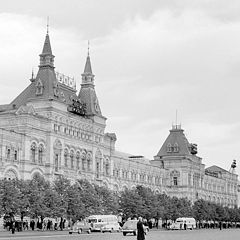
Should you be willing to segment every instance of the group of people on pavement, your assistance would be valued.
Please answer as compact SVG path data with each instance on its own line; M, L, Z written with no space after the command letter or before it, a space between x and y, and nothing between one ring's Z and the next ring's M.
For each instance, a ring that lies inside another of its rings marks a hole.
M42 219L40 218L31 220L30 223L26 220L23 221L19 220L15 220L14 217L13 217L6 219L4 223L4 228L7 230L12 232L13 235L15 232L15 231L19 232L25 230L32 230L32 231L36 230L40 230L44 231L49 230L62 230L67 227L68 227L68 223L67 220L61 217L60 219L52 219L48 218Z

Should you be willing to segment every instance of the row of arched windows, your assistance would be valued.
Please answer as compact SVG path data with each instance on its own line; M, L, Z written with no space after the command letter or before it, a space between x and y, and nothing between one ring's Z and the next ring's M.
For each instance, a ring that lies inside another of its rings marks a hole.
M68 151L70 150L66 149L64 151L64 166L67 168L75 169L80 170L80 169L84 171L91 171L92 169L92 157L91 153L86 153L84 150L81 154L78 150L76 153L72 150Z
M154 178L154 176L143 173L138 173L134 171L123 170L117 169L115 168L113 171L113 176L116 178L120 178L135 181L145 182L150 184L154 182L155 182L156 185L161 185L161 178L156 176Z

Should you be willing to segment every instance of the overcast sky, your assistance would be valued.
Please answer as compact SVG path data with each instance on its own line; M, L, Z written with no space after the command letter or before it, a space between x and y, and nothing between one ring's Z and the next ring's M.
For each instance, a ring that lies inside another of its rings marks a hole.
M189 141L198 144L198 153L207 167L215 164L228 170L234 158L239 166L236 172L240 173L240 96L240 1L236 0L76 0L20 0L0 1L0 104L10 103L29 83L32 67L37 73L39 59L46 33L47 16L50 16L50 38L55 61L56 70L75 77L79 89L87 53L87 41L90 40L90 52L92 67L95 78L96 90L103 115L108 118L106 131L117 133L117 150L145 156L151 159L156 155L167 136L175 119L176 109L178 113L178 121L182 126Z

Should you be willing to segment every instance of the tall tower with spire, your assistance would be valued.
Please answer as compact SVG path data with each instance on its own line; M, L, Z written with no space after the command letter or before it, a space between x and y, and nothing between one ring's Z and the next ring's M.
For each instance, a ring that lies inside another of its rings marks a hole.
M90 62L89 46L88 48L88 52L86 61L84 71L82 75L82 79L81 88L78 96L81 100L82 102L86 104L86 114L90 116L101 116L102 118L102 115L97 96L95 91L94 80L94 74L92 73L91 60Z

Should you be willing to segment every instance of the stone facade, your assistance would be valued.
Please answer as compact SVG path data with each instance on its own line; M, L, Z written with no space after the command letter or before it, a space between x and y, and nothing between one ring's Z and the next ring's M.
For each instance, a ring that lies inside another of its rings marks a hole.
M36 174L40 174L51 181L59 175L63 175L75 182L76 179L86 179L93 183L118 191L128 188L133 188L138 185L149 187L156 193L165 193L171 196L186 197L193 202L201 198L232 207L238 204L237 200L237 175L216 166L205 168L201 158L197 156L197 146L188 142L180 125L173 126L168 137L152 161L141 156L135 156L130 154L119 152L115 149L116 135L112 133L105 133L106 119L102 114L96 93L90 58L88 54L82 78L82 82L79 94L77 94L76 87L74 80L54 71L54 57L52 53L49 35L47 33L41 55L39 69L37 76L30 79L30 85L9 104L0 106L0 178L9 178L30 179Z

